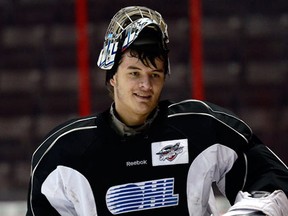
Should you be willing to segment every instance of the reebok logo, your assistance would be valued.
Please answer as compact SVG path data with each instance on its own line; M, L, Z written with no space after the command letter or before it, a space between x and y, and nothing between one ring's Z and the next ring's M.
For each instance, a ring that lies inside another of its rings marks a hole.
M127 167L130 166L145 165L147 165L147 160L143 160L139 161L138 160L136 161L132 161L134 162L127 161L126 164Z

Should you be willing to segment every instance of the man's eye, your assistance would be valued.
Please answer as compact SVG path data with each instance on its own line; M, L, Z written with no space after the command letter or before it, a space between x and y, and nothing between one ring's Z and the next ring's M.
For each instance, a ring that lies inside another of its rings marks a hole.
M138 76L139 73L137 72L130 72L130 75L133 76Z
M157 73L155 73L151 75L153 76L151 77L155 78L159 78L161 76Z

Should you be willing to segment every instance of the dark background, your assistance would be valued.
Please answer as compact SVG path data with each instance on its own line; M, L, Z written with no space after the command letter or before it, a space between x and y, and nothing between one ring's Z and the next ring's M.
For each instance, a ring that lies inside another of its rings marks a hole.
M46 134L54 127L62 122L78 115L78 83L75 17L75 0L0 0L0 200L24 200L27 194L30 171L30 162L32 154ZM233 111L250 125L255 132L284 162L288 163L288 154L286 146L288 137L288 0L243 0L239 1L219 0L202 0L203 18L202 22L203 40L204 81L206 100L225 107ZM161 13L169 26L170 44L171 77L167 81L163 97L178 100L191 98L191 87L189 51L189 13L188 0L114 0L88 0L89 38L89 55L93 113L97 113L107 108L111 102L104 84L104 73L97 68L96 63L103 41L107 25L114 14L122 7L130 5L143 5L153 8Z

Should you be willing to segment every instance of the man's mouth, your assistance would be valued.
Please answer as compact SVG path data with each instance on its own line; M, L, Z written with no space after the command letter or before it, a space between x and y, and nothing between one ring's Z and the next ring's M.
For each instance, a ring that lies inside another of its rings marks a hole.
M149 95L144 95L135 93L133 94L139 98L145 99L149 99L153 96Z

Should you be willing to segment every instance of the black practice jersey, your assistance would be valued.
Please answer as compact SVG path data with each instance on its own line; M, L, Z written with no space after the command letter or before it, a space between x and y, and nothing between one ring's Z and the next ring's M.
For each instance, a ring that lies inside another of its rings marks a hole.
M270 191L281 189L288 195L288 173L287 168L253 133L249 126L229 111L210 103L196 100L187 100L176 103L164 101L159 103L159 112L151 125L143 132L133 136L121 136L112 129L109 122L110 114L108 110L98 115L72 120L54 129L33 154L27 216L79 215L108 216L112 215L129 216L157 216L161 215L176 216L208 215L216 211L213 201L212 183L217 185L219 189L229 200L232 204L239 190L250 192L257 190Z

